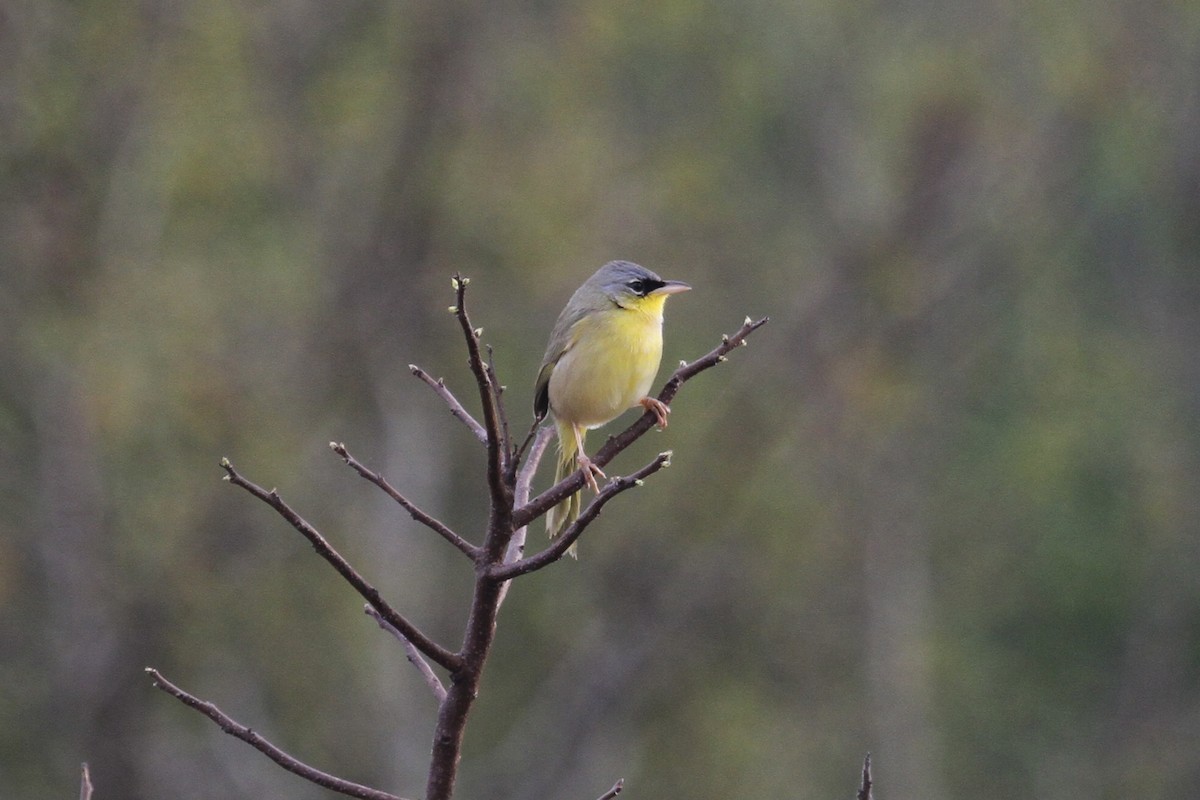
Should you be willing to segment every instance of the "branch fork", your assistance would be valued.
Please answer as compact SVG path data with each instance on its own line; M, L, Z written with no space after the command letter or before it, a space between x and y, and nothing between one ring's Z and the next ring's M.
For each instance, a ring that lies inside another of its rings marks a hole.
M481 344L482 329L471 323L466 304L467 278L457 274L451 279L456 301L448 309L460 326L468 354L468 366L475 380L482 422L470 413L441 380L415 365L408 366L413 375L428 385L486 449L487 483L490 505L483 541L477 545L418 507L377 472L360 463L341 442L329 446L351 469L386 493L415 520L470 559L476 576L471 605L461 642L455 651L436 641L393 607L315 528L286 503L275 489L267 490L245 478L227 458L220 463L225 479L274 509L366 602L364 611L401 643L410 662L417 668L439 705L424 800L449 800L454 789L465 726L494 637L498 611L513 580L543 568L561 559L612 499L670 465L671 451L664 452L631 474L612 478L559 537L532 556L524 556L527 526L584 485L585 477L579 470L530 500L531 483L553 429L533 424L519 446L512 439L490 347ZM211 704L180 689L152 668L147 668L154 686L208 717L227 733L250 744L284 768L322 787L365 800L404 800L395 795L341 779L300 762ZM731 351L746 344L746 338L769 320L747 318L741 328L700 359L681 363L658 394L658 401L668 405L686 381L725 360ZM591 460L603 467L655 425L655 416L649 409L622 432L608 439ZM599 799L610 800L622 791L623 781L619 781ZM450 680L444 681L435 668L443 670Z

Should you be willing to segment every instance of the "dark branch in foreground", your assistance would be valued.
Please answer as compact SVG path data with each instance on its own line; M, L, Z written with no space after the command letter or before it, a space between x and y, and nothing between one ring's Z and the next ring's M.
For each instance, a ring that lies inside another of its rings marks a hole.
M376 485L407 511L413 519L425 525L470 558L475 559L478 553L478 548L468 542L443 523L423 511L393 488L383 476L367 468L348 452L344 444L331 442L330 447L336 453L353 469L362 477Z
M370 584L323 538L319 532L286 504L275 490L267 490L247 480L236 471L228 459L223 459L221 465L231 483L242 488L271 507L309 541L317 552L385 618L424 654L440 666L452 671L461 665L460 658L431 639L384 601L378 590Z
M327 789L364 800L404 800L397 796L333 776L301 762L279 748L251 729L237 722L222 712L211 702L204 701L184 691L168 681L157 670L147 667L146 671L151 677L154 686L173 696L186 705L205 715L220 727L222 731L249 744L285 769Z

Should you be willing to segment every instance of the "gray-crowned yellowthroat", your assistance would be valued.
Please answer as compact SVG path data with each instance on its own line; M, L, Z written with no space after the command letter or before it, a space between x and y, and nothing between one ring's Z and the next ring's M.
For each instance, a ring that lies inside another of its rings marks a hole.
M629 408L640 405L655 416L659 427L666 428L669 407L647 394L661 361L663 308L668 296L691 289L687 283L665 280L644 267L624 260L606 263L574 292L555 324L536 381L533 407L537 420L553 413L559 441L559 454L554 482L559 482L578 466L583 470L589 486L598 493L597 477L607 477L584 453L585 431L604 425ZM547 529L554 538L579 516L582 503L578 492L547 513Z

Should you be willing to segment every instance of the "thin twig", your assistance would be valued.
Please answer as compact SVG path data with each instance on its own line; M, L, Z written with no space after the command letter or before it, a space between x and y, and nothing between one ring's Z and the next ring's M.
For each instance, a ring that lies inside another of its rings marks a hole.
M500 425L501 441L505 454L505 459L512 458L511 440L507 415L505 406L502 400L502 395L506 387L499 382L494 365L494 355L492 347L489 343L486 347L487 352L486 371L489 383L492 388Z
M469 366L477 382L484 419L483 425L486 432L488 454L487 467L487 479L493 512L506 512L511 506L511 497L505 481L505 462L508 458L509 444L503 437L498 410L500 389L489 373L480 348L480 331L473 327L465 305L466 288L470 280L456 273L452 282L456 292L456 304L452 309L462 328L469 355ZM504 531L508 525L493 526L493 531ZM494 547L496 543L488 542L484 547Z
M395 627L423 653L435 662L448 670L453 671L461 665L461 658L435 642L384 601L380 593L359 574L321 535L318 531L283 501L276 490L266 490L242 477L227 459L222 459L221 466L227 472L226 479L233 484L242 488L271 507L309 541L320 556L326 560L369 603L391 624Z
M729 353L740 347L746 346L749 335L770 321L768 316L755 321L747 316L742 326L734 334L722 336L722 343L704 356L689 364L681 362L679 367L665 385L658 398L662 402L669 404L683 383L701 372L726 361ZM652 422L655 417L648 412L645 416Z
M510 475L510 479L514 478L516 473L521 466L522 460L525 456L527 450L534 441L542 428L540 420L535 419L532 424L524 440L514 453L509 465ZM524 503L518 500L514 502L514 507L519 507Z
M445 385L443 378L435 379L417 365L410 364L409 369L412 374L427 384L447 403L451 414L465 424L480 443L487 445L487 433L481 424L471 416Z
M528 453L528 460L522 467L517 476L514 491L514 507L528 502L532 487L532 482L545 451L555 434L554 427L544 426L538 429ZM504 563L511 563L517 560L523 552L527 526L523 526L515 531L504 559Z
M862 771L862 781L861 786L857 794L857 800L872 800L871 756L869 752L865 755Z
M623 786L623 779L620 779L604 794L597 800L611 800L621 793Z
M537 434L528 453L528 461L523 465L516 478L514 493L514 505L518 506L527 502L531 491L531 485L541 459L550 441L554 435L554 429L548 425L537 429ZM515 530L508 544L502 563L509 564L518 561L523 555L529 526L523 526ZM500 590L498 604L502 604L512 583L505 581Z
M466 278L457 273L451 281L456 291L456 304L451 308L462 328L469 355L469 366L476 379L487 437L487 481L489 501L488 525L482 548L476 561L476 580L460 653L462 668L454 672L445 700L441 703L433 738L430 767L425 795L426 800L449 800L454 788L468 714L477 696L481 673L495 635L495 624L504 585L487 574L488 565L502 562L514 531L512 517L515 472L509 467L512 454L506 426L502 423L501 392L498 382L483 360L480 350L480 331L473 328L465 306Z
M343 443L330 442L330 447L336 453L353 469L362 477L375 484L406 510L412 518L428 527L470 558L473 559L477 556L478 548L468 542L443 523L423 511L393 488L383 476L367 468L350 454Z
M629 476L612 478L575 520L554 541L549 547L533 556L524 559L494 567L488 572L494 579L507 580L538 570L560 559L577 540L584 530L599 514L606 503L617 495L635 486L640 486L646 477L670 465L671 451L658 454L653 461Z
M81 777L80 800L91 800L93 793L93 786L91 781L89 767L87 763L83 761L81 769Z
M146 671L151 677L154 686L173 696L186 705L206 716L220 727L222 731L249 744L285 769L313 783L336 792L365 800L404 800L398 796L336 777L305 764L282 750L251 729L239 723L222 712L214 704L191 695L168 681L154 668L147 667Z
M722 336L722 343L700 359L689 363L683 362L667 381L657 398L668 405L684 383L705 370L725 361L731 351L746 344L746 338L770 320L765 317L755 322L747 317L743 325L735 334ZM577 470L557 484L544 491L528 503L517 508L513 514L513 525L522 527L544 514L563 500L581 489L586 481L582 470ZM653 427L657 418L648 411L638 418L624 431L613 437L590 458L596 466L602 467Z
M421 674L439 704L445 700L446 690L444 685L417 648L401 633L385 619L368 603L364 608L364 612L375 620L381 628L391 634L401 643L405 650L407 659Z

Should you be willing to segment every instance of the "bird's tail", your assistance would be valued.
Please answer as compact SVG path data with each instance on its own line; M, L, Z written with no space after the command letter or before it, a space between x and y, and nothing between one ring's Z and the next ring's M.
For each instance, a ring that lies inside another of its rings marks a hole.
M558 455L554 483L558 483L577 469L577 452L576 441L572 424L556 421L559 444ZM552 539L562 534L566 527L577 519L581 511L582 493L576 492L565 499L546 514L547 532ZM568 555L577 558L576 544L572 544L567 551ZM581 432L580 440L585 436L585 432Z

